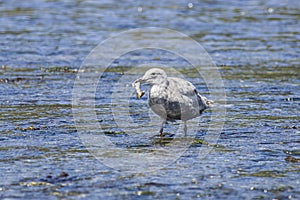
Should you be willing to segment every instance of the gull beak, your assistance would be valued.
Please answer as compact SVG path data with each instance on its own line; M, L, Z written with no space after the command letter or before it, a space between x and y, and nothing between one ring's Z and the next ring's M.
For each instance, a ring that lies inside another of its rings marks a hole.
M139 78L137 79L132 83L135 84L139 82L141 82L141 80L143 79Z
M144 81L143 77L136 79L133 83L133 84L140 83L144 83Z

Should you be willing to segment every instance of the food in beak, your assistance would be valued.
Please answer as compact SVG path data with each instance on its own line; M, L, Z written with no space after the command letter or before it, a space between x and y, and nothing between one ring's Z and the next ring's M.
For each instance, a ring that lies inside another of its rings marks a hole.
M132 83L132 85L135 89L136 91L136 95L137 99L140 99L145 93L145 91L141 91L140 88L140 82L136 81Z

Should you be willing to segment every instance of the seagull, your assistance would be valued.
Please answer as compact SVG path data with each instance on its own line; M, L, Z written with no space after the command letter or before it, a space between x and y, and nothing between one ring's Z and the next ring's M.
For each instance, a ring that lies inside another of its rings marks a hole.
M200 95L194 85L190 82L181 78L175 77L168 77L166 72L159 68L151 68L140 78L134 81L132 85L136 87L138 93L139 90L139 85L146 84L150 86L148 97L148 103L152 111L158 115L162 120L159 132L161 137L164 136L163 131L164 124L168 121L182 120L184 123L184 134L187 135L187 126L186 121L195 118L201 115L203 111L211 107L213 102L205 97ZM138 95L138 99L142 96ZM145 94L143 92L141 95Z

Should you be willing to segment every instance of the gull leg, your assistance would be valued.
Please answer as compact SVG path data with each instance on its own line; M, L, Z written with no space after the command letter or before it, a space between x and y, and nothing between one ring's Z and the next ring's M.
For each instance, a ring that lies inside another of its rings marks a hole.
M161 124L160 131L159 132L161 137L163 137L163 127L166 122L164 119Z
M187 125L185 120L184 122L184 133L186 137L187 135Z

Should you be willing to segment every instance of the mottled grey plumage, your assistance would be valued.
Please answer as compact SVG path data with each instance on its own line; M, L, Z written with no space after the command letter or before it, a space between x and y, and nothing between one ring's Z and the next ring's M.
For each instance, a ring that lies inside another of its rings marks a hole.
M136 80L133 84L140 83L145 83L149 84L151 88L150 87L148 98L149 105L153 111L163 119L160 131L161 136L163 133L163 126L166 121L171 120L182 120L184 123L184 129L185 135L187 131L186 121L193 118L200 116L203 111L211 106L212 102L208 100L204 97L199 94L193 84L183 79L174 77L168 77L165 71L161 69L157 68L152 68L145 73L144 76Z

